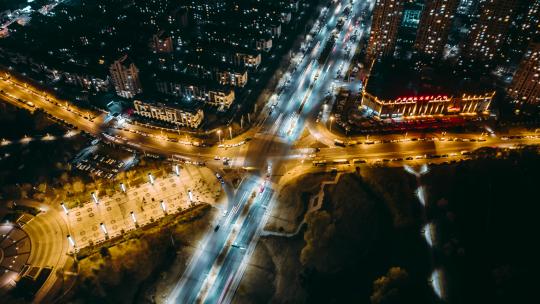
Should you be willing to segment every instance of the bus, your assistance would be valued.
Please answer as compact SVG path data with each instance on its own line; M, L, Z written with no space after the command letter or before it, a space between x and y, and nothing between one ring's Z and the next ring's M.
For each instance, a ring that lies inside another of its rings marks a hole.
M340 146L345 147L345 143L341 140L336 139L335 138L334 143L336 146Z
M321 160L317 161L313 161L313 166L319 167L321 166L325 166L327 162L324 160Z

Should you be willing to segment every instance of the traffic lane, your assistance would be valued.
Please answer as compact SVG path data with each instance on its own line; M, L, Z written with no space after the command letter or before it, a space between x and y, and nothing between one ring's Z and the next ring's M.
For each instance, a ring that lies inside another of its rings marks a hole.
M501 141L487 144L481 143L458 143L441 145L437 143L429 142L423 142L420 144L416 144L412 147L400 149L396 149L395 147L383 147L372 149L368 149L362 150L358 149L328 148L321 149L320 153L315 153L315 159L324 158L336 158L355 157L373 159L393 157L410 157L429 155L439 155L451 153L459 153L463 151L473 151L482 147L504 147L508 148L516 145L527 144L533 144L533 142L515 141L511 142L507 141ZM534 144L538 144L537 140Z
M192 262L182 277L173 294L178 293L178 295L173 297L175 303L193 303L199 292L215 261L223 249L236 221L241 213L241 211L249 199L255 182L250 178L246 178L241 184L236 196L236 201L238 201L237 207L235 212L229 211L227 215L219 220L220 228L216 230L209 231L207 241L202 244L200 253L193 255Z
M258 195L262 196L255 200L251 209L243 224L239 234L232 244L231 249L228 253L221 267L216 280L213 285L209 294L203 303L218 303L224 296L226 294L234 276L245 256L247 248L251 242L255 233L258 228L263 215L266 209L262 206L267 206L272 194L272 190L268 189Z

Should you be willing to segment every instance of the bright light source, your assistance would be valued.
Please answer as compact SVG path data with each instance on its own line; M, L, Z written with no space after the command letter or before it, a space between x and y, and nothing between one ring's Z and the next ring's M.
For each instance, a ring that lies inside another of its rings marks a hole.
M432 247L434 243L435 239L435 227L433 223L428 223L423 227L422 232L425 239L429 246Z
M72 247L75 247L75 243L73 239L70 235L67 235L67 238L69 242Z
M124 184L125 183L120 183L120 187L122 191L122 192L126 193L126 188Z
M154 178L152 174L150 173L148 173L149 180L152 185L154 184Z
M98 204L99 202L98 203L98 198L95 192L92 192L91 195L95 203Z
M104 234L107 235L108 233L108 232L104 223L100 223L100 226Z
M188 190L189 201L190 200L192 203L193 199L193 195L191 190Z
M131 215L132 220L135 224L137 221L134 213L132 210Z
M420 185L416 191L416 195L422 205L425 206L426 204L426 194L425 187Z
M162 199L160 203L160 204L163 211L166 212L166 206L164 201Z
M431 276L430 281L432 287L437 296L441 299L445 298L444 297L444 292L442 282L442 271L438 269L437 269L435 270L434 270Z
M177 163L174 167L175 172L178 177L180 175L180 171L179 166Z
M63 209L66 215L68 215L68 210L64 203L62 201L61 206Z

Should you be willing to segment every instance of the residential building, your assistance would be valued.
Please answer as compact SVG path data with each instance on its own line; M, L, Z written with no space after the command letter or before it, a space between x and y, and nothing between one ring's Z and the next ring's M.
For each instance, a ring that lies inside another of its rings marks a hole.
M173 124L179 126L194 128L198 128L204 120L204 112L199 108L186 110L176 106L159 102L145 101L135 99L133 102L135 113L136 114L142 117L153 119Z
M460 1L458 0L427 0L421 16L415 43L414 47L417 53L433 58L441 57L443 53L457 8Z
M519 65L513 77L512 83L508 89L508 93L515 103L520 104L529 104L540 105L540 42L533 42Z
M370 61L379 57L393 55L394 51L398 32L398 28L402 18L404 0L376 0L376 1L373 11L373 16L371 26L371 31L367 49L367 61Z
M118 60L117 60L111 65L109 69L113 85L114 85L117 95L126 98L132 98L136 95L142 92L142 89L139 78L139 71L133 62L129 58L127 55L125 55Z
M506 40L513 20L512 19L517 11L518 0L484 0L479 3L478 20L473 25L469 34L467 41L464 46L462 52L463 57L468 59L477 60L483 62L495 62L504 59L505 55L501 50Z
M166 35L164 31L161 31L156 34L152 36L151 48L154 53L171 53L173 50L173 44L172 39L170 35Z

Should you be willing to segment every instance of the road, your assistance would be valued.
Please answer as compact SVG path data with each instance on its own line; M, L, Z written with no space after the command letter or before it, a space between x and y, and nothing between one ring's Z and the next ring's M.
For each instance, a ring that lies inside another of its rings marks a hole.
M250 181L255 180L255 185L240 188L237 192L238 199L242 207L248 209L246 217L235 218L236 222L230 222L236 226L240 225L239 232L234 229L228 230L227 241L220 239L219 245L220 253L213 251L207 251L200 256L195 256L192 261L193 268L189 268L185 275L190 280L182 279L167 302L182 303L219 303L231 301L245 269L241 265L246 265L258 239L258 234L266 222L264 216L271 209L272 195L271 182L278 182L280 177L271 173L278 171L289 156L294 144L302 132L306 120L318 107L321 95L326 92L336 69L340 68L344 54L340 51L352 29L352 21L367 7L359 3L353 7L352 18L346 20L342 30L335 32L337 38L328 60L319 60L320 55L337 23L343 6L350 1L344 1L321 12L321 30L314 35L306 55L292 67L292 72L285 75L287 86L275 97L277 104L272 112L260 125L260 129L253 140L249 142L247 152L244 158L244 166L258 168L260 173L249 176ZM246 206L245 198L252 193L256 193L256 197Z

